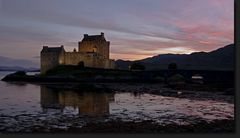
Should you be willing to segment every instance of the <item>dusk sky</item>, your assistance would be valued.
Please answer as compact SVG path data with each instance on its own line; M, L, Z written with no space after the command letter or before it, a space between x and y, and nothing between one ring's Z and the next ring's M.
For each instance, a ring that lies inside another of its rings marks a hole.
M82 40L84 34L94 35L104 32L107 40L111 42L110 47L110 58L115 59L134 60L149 57L160 54L171 53L177 53L181 54L199 51L211 51L229 44L233 43L234 39L234 0L0 0L0 56L22 59L28 59L39 63L39 56L43 45L54 46L64 45L66 51L71 51L78 46L77 42Z

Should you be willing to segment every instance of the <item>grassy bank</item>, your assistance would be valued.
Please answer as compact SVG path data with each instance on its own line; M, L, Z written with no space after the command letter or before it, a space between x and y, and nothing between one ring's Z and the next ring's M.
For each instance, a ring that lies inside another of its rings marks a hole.
M148 71L135 71L125 70L107 69L85 68L78 66L65 65L63 66L59 66L46 72L46 74L32 75L27 75L23 73L16 73L8 75L1 80L6 81L14 81L37 82L92 82L127 82L158 83L164 83L173 86L179 85L182 86L187 83L197 83L192 80L192 75L199 74L203 76L202 84L213 85L224 87L234 87L234 71L213 71L191 70L170 70Z
M8 75L1 80L5 81L15 81L36 82L164 82L164 78L160 76L154 76L151 74L140 71L117 70L109 69L84 68L76 66L73 66L67 65L69 66L59 66L46 72L45 74L34 75L34 76L23 74L25 73L19 73L19 72Z

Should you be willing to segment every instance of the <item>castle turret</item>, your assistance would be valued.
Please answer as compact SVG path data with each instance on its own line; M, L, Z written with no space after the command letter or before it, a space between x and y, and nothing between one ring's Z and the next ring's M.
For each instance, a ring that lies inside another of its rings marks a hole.
M41 52L41 72L42 74L46 73L46 71L64 63L64 55L65 51L63 45L60 47L53 47L43 46L43 48Z
M79 52L91 53L95 53L105 58L105 59L109 59L109 47L110 43L107 41L106 40L103 32L101 32L100 35L92 35L84 34L84 37L80 43L79 41Z
M88 37L88 34L84 34L84 38Z

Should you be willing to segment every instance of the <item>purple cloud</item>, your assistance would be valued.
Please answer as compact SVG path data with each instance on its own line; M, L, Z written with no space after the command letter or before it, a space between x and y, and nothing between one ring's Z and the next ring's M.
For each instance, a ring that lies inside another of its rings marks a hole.
M74 0L70 1L60 0L53 0L49 1L43 0L0 0L0 34L1 50L0 55L5 56L11 55L16 58L23 58L27 59L38 55L43 44L51 46L65 45L67 50L71 50L77 46L77 41L80 41L85 33L94 34L98 34L103 31L106 35L107 39L111 41L111 57L117 59L129 59L133 60L165 53L188 53L198 51L208 51L216 49L233 42L234 25L233 24L233 0L203 0L199 1L185 0L171 0L171 2L164 0L123 0L119 1L109 0ZM18 47L20 49L14 51Z

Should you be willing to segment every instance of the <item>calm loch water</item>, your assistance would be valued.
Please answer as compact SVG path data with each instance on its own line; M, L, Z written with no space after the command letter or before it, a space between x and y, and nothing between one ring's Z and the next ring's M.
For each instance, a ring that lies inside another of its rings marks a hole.
M134 94L126 92L117 92L113 93L93 91L77 90L64 90L54 89L45 85L39 85L20 83L8 83L0 81L0 131L19 131L37 123L41 126L41 120L62 120L62 123L56 122L50 126L66 128L72 125L69 120L73 118L82 117L79 121L79 126L86 124L90 119L95 120L106 121L110 119L120 119L124 121L132 121L153 120L159 123L182 123L188 124L195 123L199 120L203 120L210 121L216 119L226 119L234 117L234 105L230 103L220 102L209 100L193 100L181 98L167 97L151 94L144 93L142 94ZM10 72L0 72L1 78ZM68 118L66 122L63 122L64 118ZM76 119L74 122L76 126Z

